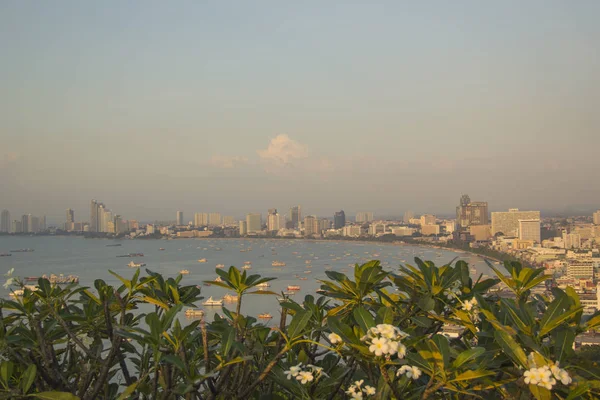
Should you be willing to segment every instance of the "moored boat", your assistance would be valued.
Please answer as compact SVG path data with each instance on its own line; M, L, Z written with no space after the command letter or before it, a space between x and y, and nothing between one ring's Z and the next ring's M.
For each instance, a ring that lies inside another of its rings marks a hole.
M146 264L144 263L136 263L132 261L126 265L131 268L137 268L146 266Z
M200 263L206 263L207 261L207 259L206 258L203 258L196 260Z
M211 295L208 300L202 303L205 306L221 306L223 302L223 300L214 300Z
M204 310L200 309L188 309L185 311L185 315L189 317L202 316L204 316Z
M271 286L270 283L266 282L265 282L255 285L260 288L266 288Z
M190 274L189 270L185 269L184 269L180 271L180 274L185 275Z
M270 319L273 317L268 313L262 313L258 315L258 318L261 319Z
M286 263L281 261L276 260L272 262L272 266L277 267L282 266L286 266Z
M301 289L299 285L288 285L287 288L288 291L300 290Z
M225 265L223 264L218 264L217 263L216 268L221 269L225 267Z
M12 256L12 254L8 253L2 253L1 252L0 257L3 257Z

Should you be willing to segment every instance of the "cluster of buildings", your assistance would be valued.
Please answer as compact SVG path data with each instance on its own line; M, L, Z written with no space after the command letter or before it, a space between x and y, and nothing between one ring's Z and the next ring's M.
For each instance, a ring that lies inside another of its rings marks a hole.
M46 223L46 216L37 217L31 214L23 214L20 219L11 220L11 215L9 211L5 209L0 212L0 233L38 233L46 231L47 228Z

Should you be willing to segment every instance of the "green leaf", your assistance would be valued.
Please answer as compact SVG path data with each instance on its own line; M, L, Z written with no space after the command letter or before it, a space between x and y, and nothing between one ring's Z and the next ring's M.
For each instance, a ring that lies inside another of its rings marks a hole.
M54 391L50 392L44 392L32 394L28 395L28 397L33 397L44 400L79 400L79 397L76 396L68 392L59 392Z
M555 337L555 345L554 349L555 353L555 359L561 362L564 360L565 356L571 353L575 336L574 331L569 328L564 328L557 331Z
M458 375L453 379L449 382L454 382L470 380L481 378L483 377L495 375L495 372L491 371L481 370L468 370Z
M362 306L358 306L353 310L353 314L354 318L361 328L364 334L372 327L376 324L371 314Z
M35 379L37 371L35 364L30 364L27 368L23 374L21 378L21 387L24 394L26 394L29 390Z
M8 361L3 361L0 366L0 380L1 378L3 384L7 387L9 387L9 383L13 373L14 365L12 362Z
M573 309L569 310L561 314L555 318L547 322L540 330L539 335L540 337L544 336L550 332L558 327L561 323L574 316L581 311L583 307Z
M444 368L448 367L450 358L450 350L448 340L445 336L438 334L437 334L432 337L432 339L436 344L441 353L444 363Z
M435 301L432 297L432 296L428 294L421 297L417 303L417 304L423 311L428 312L434 309L435 305Z
M142 381L141 379L137 381L128 386L124 392L120 394L117 400L125 400L129 398L135 391L137 387L143 380Z
M299 335L306 326L311 317L311 313L307 311L303 311L295 314L288 328L287 332L290 339L292 339Z
M393 312L391 308L389 307L381 307L377 313L377 317L376 319L378 323L385 324L392 324L393 322Z
M550 391L547 389L537 385L533 385L531 384L530 383L529 388L534 397L538 400L550 400L552 396Z
M566 400L573 400L587 393L590 389L590 385L586 382L582 382L577 385L574 389L570 389L569 394Z
M452 365L454 368L458 368L467 363L474 360L486 352L485 348L481 347L475 347L470 349L469 349L462 352L457 356Z
M180 369L180 370L185 372L187 370L186 366L180 357L176 355L172 354L164 354L161 356L161 360L163 360L168 363L174 365Z
M221 352L223 356L227 356L232 345L235 340L235 330L232 328L228 328L223 335L221 347Z
M494 337L496 341L502 348L505 354L511 358L515 363L527 369L527 357L525 353L518 343L513 339L513 337L506 332L497 329L494 333Z
M109 273L118 278L129 291L133 290L132 289L132 285L131 281L125 279L118 274L111 270L109 270Z
M169 306L165 303L160 300L147 296L145 296L141 299L144 301L148 303L153 304L167 310L169 309Z

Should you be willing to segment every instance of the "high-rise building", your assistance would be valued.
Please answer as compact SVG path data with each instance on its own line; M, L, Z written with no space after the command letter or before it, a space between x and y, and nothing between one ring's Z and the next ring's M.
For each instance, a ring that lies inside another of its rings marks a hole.
M513 237L517 237L519 229L519 220L532 220L541 218L540 211L520 211L516 207L506 212L492 212L491 215L492 237L501 232L504 236Z
M31 222L30 229L29 227L29 232L31 232L36 233L40 231L40 220L39 218L35 216L31 216L29 221Z
M374 236L380 235L385 233L386 227L386 225L382 223L374 223L369 226L369 235Z
M184 224L183 221L183 212L181 211L177 211L176 214L176 225L180 226Z
M211 226L220 226L222 221L221 220L221 214L219 213L210 213L209 216L208 225Z
M314 216L306 216L304 219L304 236L308 237L314 235L318 233L316 227L315 228L315 223L318 219Z
M233 216L223 216L223 225L226 226L231 226L235 225L235 220Z
M414 213L411 211L406 211L404 214L403 219L403 223L405 224L409 224L411 219L415 218L414 217Z
M420 217L420 224L421 226L428 225L435 225L436 223L436 216L434 215L429 214L425 214Z
M290 220L294 229L299 228L302 218L301 207L299 206L295 206L291 208L290 209Z
M277 209L272 208L268 210L267 221L267 231L271 232L275 232L280 230L282 228L286 226L280 226L281 219L279 214L277 213Z
M91 200L90 211L90 217L89 232L99 232L99 224L98 211L99 203L95 200Z
M532 240L537 243L541 243L541 226L540 219L522 219L518 221L519 225L519 240Z
M581 237L579 234L575 233L568 233L565 231L563 231L562 238L563 238L564 248L567 249L577 249L581 248Z
M5 209L1 212L0 217L0 232L9 233L11 230L11 226L10 215L9 211Z
M208 213L195 213L194 216L194 224L196 227L207 226L209 223L209 217Z
M260 213L249 213L246 217L247 229L247 233L259 233L262 229L262 217Z
M594 213L593 214L593 223L596 225L600 225L600 210L599 210Z
M472 202L467 194L461 197L460 204L456 209L457 219L456 217L457 224L457 228L464 230L473 225L485 225L489 224L488 209L488 202Z
M67 231L71 231L75 230L74 221L75 223L74 216L74 210L72 209L67 209L66 212L66 221L64 226L64 230Z
M246 235L248 233L247 226L247 221L242 220L242 221L239 222L239 232L240 236Z
M341 211L337 212L334 213L334 229L340 229L344 227L346 223L345 213L342 209Z
M26 233L30 233L32 228L31 221L31 214L22 215L21 222L21 232Z
M371 212L357 212L356 214L355 221L358 223L362 223L369 222L373 221L373 213Z
M11 227L11 231L14 233L21 233L23 232L22 227L22 221L17 220L13 220L12 223Z

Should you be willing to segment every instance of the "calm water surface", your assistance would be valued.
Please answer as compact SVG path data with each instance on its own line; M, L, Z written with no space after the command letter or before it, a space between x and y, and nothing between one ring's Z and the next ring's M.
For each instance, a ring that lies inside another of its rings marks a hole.
M34 252L14 253L9 257L0 257L0 273L4 273L11 268L15 268L15 275L22 277L50 274L79 275L81 285L93 287L94 280L100 278L112 285L119 286L120 282L109 273L109 269L127 278L132 276L134 270L126 266L130 261L147 263L146 268L162 274L166 277L175 277L183 268L191 272L183 277L183 284L203 285L203 280L212 280L216 278L215 268L216 264L234 265L240 268L247 260L253 267L247 272L277 278L268 289L279 293L286 290L288 285L299 285L302 289L291 298L300 303L306 294L314 294L320 285L317 280L326 278L326 268L350 274L353 264L376 259L381 261L384 268L391 271L396 270L399 264L408 263L414 264L414 256L433 261L438 265L442 265L458 256L475 268L477 275L481 273L494 276L481 257L470 254L417 246L351 242L250 239L119 240L87 239L79 237L21 237L1 236L0 241L0 254L14 249L31 248ZM244 296L242 312L251 315L268 312L274 317L268 324L276 324L279 317L278 296ZM219 299L228 292L224 289L213 286L202 286L202 296ZM212 314L221 312L221 307L209 307L196 304L207 312L208 319L212 320ZM130 253L143 253L145 257L125 258L116 257ZM274 267L270 264L276 260L286 263L285 267ZM235 310L235 305L224 303L227 308ZM116 243L123 244L118 247L106 247ZM1 288L7 298L9 291ZM197 261L206 257L205 264Z

